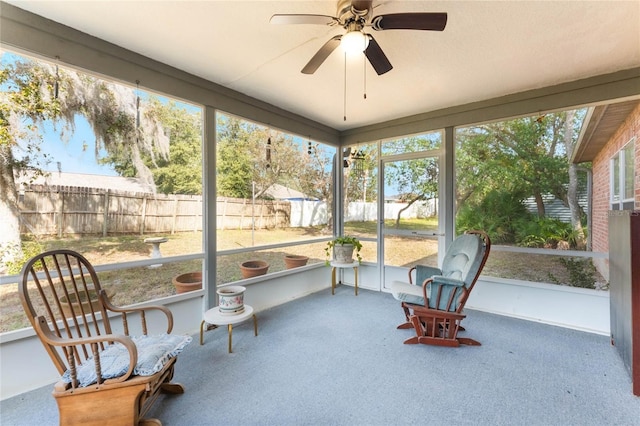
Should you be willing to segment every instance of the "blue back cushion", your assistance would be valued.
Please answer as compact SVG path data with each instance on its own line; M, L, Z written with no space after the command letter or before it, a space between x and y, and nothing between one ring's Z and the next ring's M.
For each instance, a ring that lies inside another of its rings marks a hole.
M473 234L465 234L456 238L446 253L443 261L442 274L445 277L458 279L464 281L466 288L470 285L480 266L484 252L484 247L480 236Z

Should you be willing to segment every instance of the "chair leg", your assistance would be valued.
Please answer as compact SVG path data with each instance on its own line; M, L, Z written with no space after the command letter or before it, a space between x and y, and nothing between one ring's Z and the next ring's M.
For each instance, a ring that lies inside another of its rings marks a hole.
M156 419L143 419L138 422L137 426L162 426L162 424L160 420Z
M470 338L460 337L462 338L457 338L457 341L461 344L472 346L481 346L481 343L478 341Z
M410 319L411 313L408 307L404 305L404 302L401 306L403 309L405 315L406 321L403 323L397 326L397 329L408 329L413 328L413 326Z
M459 347L460 344L457 339L445 339L438 337L422 336L418 338L418 343L432 345L440 346L455 347Z
M163 393L172 394L182 394L186 391L183 385L178 383L171 383L167 382L169 383L164 383L161 385L161 389Z

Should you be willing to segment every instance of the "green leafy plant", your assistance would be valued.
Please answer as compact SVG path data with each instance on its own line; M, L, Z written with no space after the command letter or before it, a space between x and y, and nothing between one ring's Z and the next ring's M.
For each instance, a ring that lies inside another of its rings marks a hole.
M9 274L19 274L24 263L34 256L44 251L42 244L34 240L27 240L22 242L22 246L21 249L17 248L12 249L12 253L8 253L11 250L7 249L6 251L8 254L12 254L11 258L12 260L5 262L6 272ZM0 260L5 254L4 250L0 252Z
M354 246L354 251L356 255L358 262L361 263L362 259L360 253L361 248L362 250L362 245L358 238L353 236L339 236L330 241L327 242L327 246L325 247L326 259L325 264L329 266L332 253L334 246L339 245L348 245L350 244Z

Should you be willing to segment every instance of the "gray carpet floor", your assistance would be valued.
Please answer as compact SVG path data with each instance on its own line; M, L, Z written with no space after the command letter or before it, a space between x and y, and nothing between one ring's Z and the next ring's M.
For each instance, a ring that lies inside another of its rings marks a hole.
M412 334L413 330L398 330L394 327L404 319L399 304L388 294L362 290L356 298L351 287L340 286L334 296L327 290L258 313L259 336L254 337L252 321L234 326L232 354L227 353L227 331L224 327L205 332L205 344L200 347L197 334L193 342L178 358L175 380L186 386L185 395L160 396L150 414L167 425L464 425L640 425L640 398L632 395L630 377L608 337L468 310L464 334L483 342L481 347L444 348L422 345L402 345L403 340ZM0 405L2 426L58 424L57 410L48 386L4 401Z

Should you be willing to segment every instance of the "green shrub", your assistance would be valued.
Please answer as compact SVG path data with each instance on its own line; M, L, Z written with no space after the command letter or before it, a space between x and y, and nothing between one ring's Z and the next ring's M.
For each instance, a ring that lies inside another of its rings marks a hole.
M24 263L34 256L44 251L43 246L37 241L31 240L27 240L22 242L22 250L16 250L13 256L13 260L9 261L5 263L8 274L12 275L20 272Z
M531 220L533 216L527 210L522 201L522 197L515 193L496 191L490 191L478 205L472 204L466 204L459 209L456 218L456 229L460 232L473 229L481 229L488 233L493 242L498 243L514 243L516 234L515 224L521 222L525 223Z
M577 244L577 240L578 232L574 230L571 225L554 218L542 217L544 218L533 218L527 221L519 221L514 225L516 236L515 241L518 245L528 247L539 247L556 248L561 241L566 241L571 248L575 248Z

